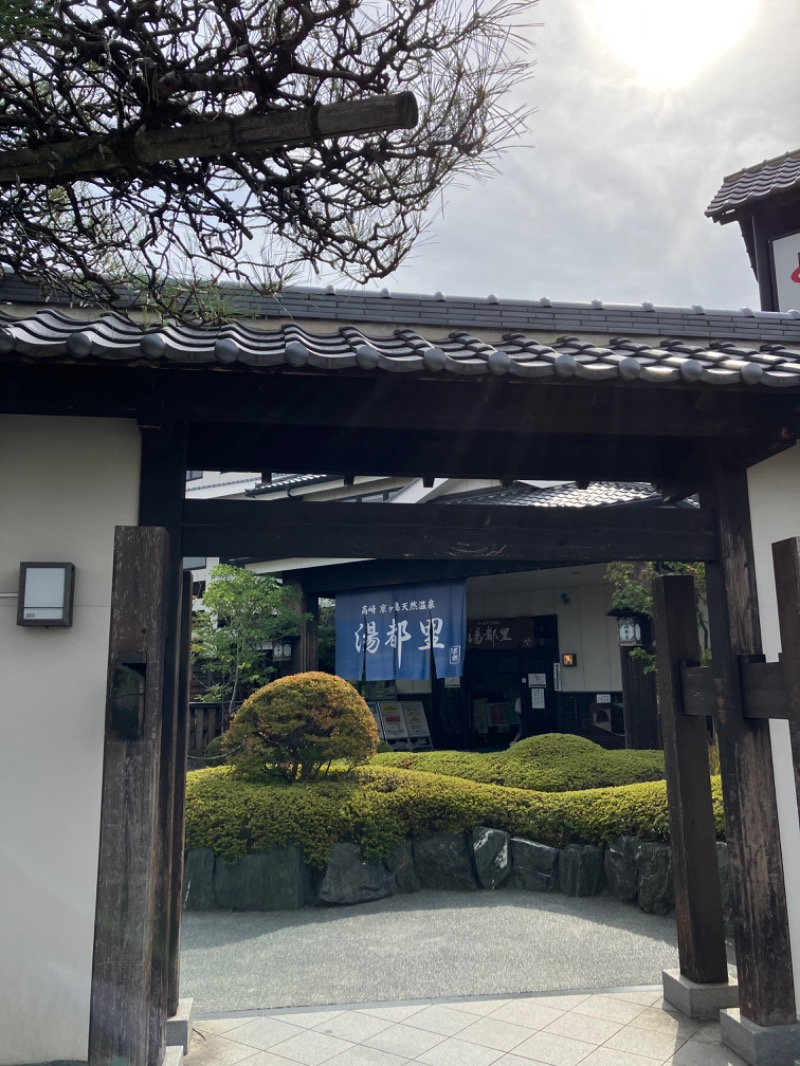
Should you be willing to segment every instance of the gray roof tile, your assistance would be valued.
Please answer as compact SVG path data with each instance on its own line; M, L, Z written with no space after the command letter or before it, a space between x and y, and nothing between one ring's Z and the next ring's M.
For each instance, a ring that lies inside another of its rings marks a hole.
M800 148L741 170L726 177L721 187L705 211L706 215L716 221L723 223L731 221L747 210L752 204L777 194L800 188Z
M71 318L49 307L22 319L0 314L0 360L104 361L134 364L214 365L263 368L287 365L329 371L357 368L363 372L422 373L442 371L463 376L490 375L532 379L545 378L687 383L702 382L715 385L800 387L800 320L783 315L760 316L758 333L741 337L728 328L711 341L677 336L674 328L661 342L644 342L628 337L595 331L591 341L574 334L576 326L553 342L545 342L525 330L499 332L492 344L463 329L451 330L445 339L402 326L387 336L373 336L349 320L333 332L318 333L297 321L283 324L272 330L256 329L240 321L202 328L176 324L145 330L122 317L108 314L88 322ZM782 322L783 330L773 332L765 323Z

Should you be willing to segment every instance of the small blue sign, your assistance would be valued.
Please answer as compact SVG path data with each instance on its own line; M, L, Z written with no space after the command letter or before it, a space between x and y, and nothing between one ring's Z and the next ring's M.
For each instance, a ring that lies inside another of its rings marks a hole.
M430 660L433 655L437 677L461 677L463 672L463 649L466 643L466 590L463 580L430 584L371 589L338 594L336 598L336 670L339 675L350 680L423 680L430 679Z

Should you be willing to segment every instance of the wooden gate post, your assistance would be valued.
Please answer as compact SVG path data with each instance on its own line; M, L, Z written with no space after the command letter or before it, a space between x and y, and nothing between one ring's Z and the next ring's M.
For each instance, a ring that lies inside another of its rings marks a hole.
M714 672L717 683L717 722L730 870L732 917L737 959L741 1015L759 1026L789 1025L797 1021L785 889L769 727L767 719L744 719L738 656L761 654L761 645L746 473L716 468L701 492L701 503L713 511L717 531L718 561L706 565L709 614Z
M168 536L164 528L118 527L115 536L100 836L90 1016L89 1066L150 1066L152 997L161 995L153 985L153 945L157 906L157 877L165 636L163 590L168 557Z
M710 781L706 724L703 718L683 716L680 662L700 659L694 580L690 575L658 576L654 582L654 618L656 637L658 703L664 747L674 875L676 920L681 975L696 984L727 984L728 976L720 883Z
M800 806L800 537L793 537L772 545L782 650L781 655L792 749L796 795Z

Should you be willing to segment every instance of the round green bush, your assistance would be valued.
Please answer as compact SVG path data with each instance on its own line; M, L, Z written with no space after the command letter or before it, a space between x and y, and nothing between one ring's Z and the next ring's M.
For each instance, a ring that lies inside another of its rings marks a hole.
M247 699L236 714L222 744L230 762L248 776L277 772L289 782L312 780L334 760L341 760L352 767L376 752L378 739L375 721L365 701L347 681L335 676L319 672L308 672L279 679L261 688Z
M546 792L559 792L616 786L664 779L664 753L657 751L623 750L607 750L585 738L562 734L546 734L521 740L503 752L489 753L449 751L379 754L373 760L373 765L409 769L486 783Z

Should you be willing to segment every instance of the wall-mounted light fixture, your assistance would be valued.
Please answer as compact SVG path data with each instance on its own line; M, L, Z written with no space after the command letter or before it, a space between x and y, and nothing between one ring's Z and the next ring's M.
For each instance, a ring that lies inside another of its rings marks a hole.
M571 601L570 602L570 597L567 592L562 592L560 595L561 604L565 605L569 605Z
M577 653L563 653L561 657L561 665L565 668L577 667Z
M21 562L20 569L17 624L21 626L57 627L68 627L72 625L75 565L71 563L37 562Z

